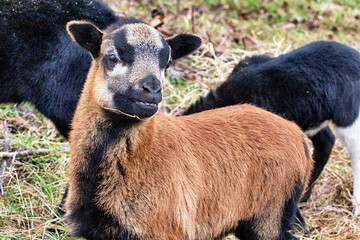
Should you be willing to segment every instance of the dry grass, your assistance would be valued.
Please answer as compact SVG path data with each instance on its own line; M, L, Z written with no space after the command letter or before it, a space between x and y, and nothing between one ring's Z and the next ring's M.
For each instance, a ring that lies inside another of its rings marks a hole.
M310 227L311 233L311 239L320 239L321 236L324 239L360 239L360 226L359 218L354 218L352 212L352 207L351 203L353 183L353 176L351 166L351 161L344 147L338 142L337 142L334 148L329 162L316 184L312 195L309 201L301 204L302 208L302 212Z
M196 33L204 39L204 43L200 51L187 58L177 62L169 71L168 81L164 86L164 100L160 111L172 115L178 115L201 95L205 95L210 90L224 81L237 62L246 56L261 54L276 56L313 40L324 39L334 39L351 45L359 49L359 36L352 32L347 37L323 27L322 22L328 23L337 22L335 18L344 14L343 30L347 19L353 20L357 13L343 5L313 4L312 8L321 12L322 20L317 21L320 27L312 31L308 30L305 23L293 29L284 22L269 24L263 24L250 16L248 21L229 17L229 12L213 9L205 14L194 13L194 28L191 24L191 1L183 1L182 9L190 7L179 15L175 14L170 5L176 3L175 0L168 3L161 2L166 12L165 27L175 32L180 32L195 29ZM7 159L6 178L4 186L4 195L0 201L0 239L70 239L68 229L60 218L52 219L56 214L56 208L59 203L66 184L66 165L69 153L57 150L68 146L65 140L58 136L51 123L27 104L18 106L14 105L0 105L0 139L4 140L3 120L7 119L10 124L10 151L44 148L55 149L47 155L22 158L15 158L12 166L10 167L12 159ZM343 146L337 142L328 164L315 186L312 196L308 202L301 204L302 212L310 228L310 236L303 239L360 239L360 229L359 218L353 219L351 201L353 184L351 162ZM155 5L148 1L143 1L144 5L131 1L114 1L109 1L114 8L150 21L149 12ZM209 8L203 1L197 1L199 10ZM26 120L23 124L17 125L16 117ZM56 226L57 231L53 232L47 230L51 226ZM330 17L325 13L330 9L334 11ZM259 15L259 20L264 21L264 16ZM0 151L3 151L3 144L0 144ZM240 42L233 38L240 38ZM299 10L298 16L303 13ZM228 26L235 25L234 29Z

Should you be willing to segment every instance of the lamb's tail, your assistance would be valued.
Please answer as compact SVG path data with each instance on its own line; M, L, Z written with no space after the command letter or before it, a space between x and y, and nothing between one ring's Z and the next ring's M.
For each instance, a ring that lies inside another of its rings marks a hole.
M307 189L310 181L314 165L314 161L313 159L307 143L306 142L307 137L305 136L307 135L303 134L303 144L305 153L307 160L306 172L305 181L304 192L303 190L302 196L303 196Z

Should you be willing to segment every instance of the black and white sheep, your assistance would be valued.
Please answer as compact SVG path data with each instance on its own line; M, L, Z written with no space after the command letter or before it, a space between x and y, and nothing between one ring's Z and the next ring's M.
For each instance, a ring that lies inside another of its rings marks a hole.
M305 131L312 141L314 146L313 156L315 163L314 171L310 182L311 186L318 177L329 159L335 138L328 124L333 123L334 129L346 147L352 159L352 166L354 173L353 202L356 217L360 215L360 120L359 116L360 108L360 55L358 51L340 43L328 41L317 41L283 55L274 58L262 55L250 57L238 63L226 81L206 96L201 98L185 111L185 115L216 108L242 103L250 103L270 111L297 123ZM306 197L310 196L310 188Z

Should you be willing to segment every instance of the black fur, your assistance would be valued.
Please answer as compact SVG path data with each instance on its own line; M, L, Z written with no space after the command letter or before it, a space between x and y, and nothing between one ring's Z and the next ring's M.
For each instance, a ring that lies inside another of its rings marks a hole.
M205 110L241 103L251 103L278 114L297 123L304 131L316 127L326 120L333 120L336 125L344 127L351 125L359 114L360 98L356 97L360 91L360 54L354 49L335 42L320 41L312 43L276 58L265 57L266 61L249 65L245 69L242 62L237 65L226 82L210 94L210 101L204 98L187 109L185 115ZM252 60L244 60L250 62Z
M0 0L0 103L12 102L17 103L27 101L35 105L37 109L51 120L62 135L67 137L70 130L70 124L91 63L91 57L88 52L72 40L66 30L66 23L72 20L84 20L93 23L100 29L104 29L119 19L116 15L106 4L99 0L43 0L21 1L10 1ZM66 196L66 191L58 212L63 215L62 205Z
M256 236L255 230L254 232L253 226L256 225L253 223L254 219L249 219L251 220L244 221L240 221L238 226L237 227L234 232L234 234L237 238L249 240L256 240L260 239Z
M126 120L117 114L110 112L106 112L107 124L103 124L101 128L97 130L96 138L102 136L102 141L93 141L99 143L98 145L94 144L90 148L85 150L90 153L88 161L90 164L88 168L92 170L85 175L76 176L85 184L77 191L84 191L79 195L84 196L81 205L77 205L72 208L72 212L67 217L67 219L77 223L72 232L74 237L82 237L91 240L107 240L109 236L117 236L113 239L128 239L134 240L138 238L133 234L135 233L128 232L119 222L115 220L108 214L104 214L93 202L95 190L96 187L101 180L97 174L98 171L100 171L99 166L107 149L107 147L114 143L123 132L134 124L137 124L137 121L133 121L125 116ZM96 222L92 221L97 218ZM119 168L123 167L119 164Z
M134 62L135 58L135 51L133 46L127 43L126 32L125 30L120 30L119 32L115 33L116 37L115 37L117 41L114 43L118 53L120 54L120 57L123 62L130 65Z
M291 234L295 221L295 217L296 215L300 216L300 219L296 219L303 224L302 226L306 225L301 215L297 205L298 202L305 187L301 184L297 186L297 187L294 191L290 199L287 200L283 209L282 217L281 221L282 225L281 231L280 229L279 239L298 239Z
M128 24L143 23L147 24L143 21L138 19L132 18L124 18L126 19L121 19L121 21L118 21L114 23L110 26L109 27L107 30L109 31L107 32L111 32L122 27L123 25Z
M180 34L173 38L167 39L168 44L171 46L172 52L171 50L172 55L172 59L176 59L184 56L189 54L197 49L201 43L201 39L195 36L187 34Z
M303 185L298 185L294 191L292 195L286 202L282 210L281 225L282 226L278 237L275 239L279 240L283 240L298 239L292 235L293 228L295 220L295 214L300 211L297 206L298 201L302 193L303 189ZM253 218L246 221L240 221L237 227L234 232L235 236L240 239L255 240L259 240L263 238L257 235L255 228L257 219ZM301 216L302 222L303 220Z
M314 136L310 138L312 140L314 148L313 157L315 159L314 170L312 176L311 180L310 178L309 186L307 190L302 199L302 201L306 201L310 197L314 182L317 179L324 168L331 154L332 149L335 142L335 137L330 128L326 127L317 134Z
M164 68L169 64L171 63L171 59L169 59L170 50L169 47L165 47L160 51L159 56L159 64L160 68ZM165 39L161 39L164 46L166 46L168 45Z
M318 127L322 123L327 120L332 120L338 127L345 127L351 125L359 115L360 103L360 54L354 49L336 42L318 41L309 44L286 54L273 58L266 56L256 56L245 59L238 64L225 82L206 96L201 98L186 110L184 115L190 114L206 110L242 103L249 103L265 109L297 123L304 131ZM331 130L327 128L311 138L314 144L314 152L315 168L311 178L311 184L316 180L328 160L334 140Z
M94 58L100 57L99 56L103 33L100 31L93 25L89 23L90 24L73 24L69 26L69 32L71 32L74 38L79 44L81 46L90 52Z
M99 29L104 29L118 19L116 15L109 7L99 0L43 0L21 1L10 1L0 0L0 87L0 103L29 101L34 104L40 112L52 120L61 134L67 137L69 130L69 126L91 63L91 58L88 52L72 41L66 30L66 23L71 20L84 20L94 23Z

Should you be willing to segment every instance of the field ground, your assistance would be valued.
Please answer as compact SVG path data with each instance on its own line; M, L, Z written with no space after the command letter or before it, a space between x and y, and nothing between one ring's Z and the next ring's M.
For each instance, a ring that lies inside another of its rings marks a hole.
M203 38L204 43L200 50L191 56L178 61L169 69L168 80L164 87L164 102L160 111L173 115L179 114L200 96L205 94L224 80L238 61L246 56L261 54L276 56L315 40L335 40L360 50L360 2L353 0L337 1L333 0L319 1L248 0L244 1L235 0L187 1L178 0L158 1L145 0L141 1L123 1L109 0L108 3L117 10L155 24L150 11L157 8L165 13L163 32L168 33L194 32ZM0 239L70 239L67 226L60 218L53 218L56 214L56 208L60 201L66 185L66 165L69 157L68 144L56 131L50 121L46 119L29 104L25 103L16 105L0 105L0 152L4 151L5 140L9 140L10 152L25 150L51 149L47 154L24 157L7 158L5 169L3 195L0 200ZM343 146L338 141L333 150L331 158L315 187L309 202L301 204L302 212L310 228L310 236L302 239L360 239L360 225L359 218L353 218L351 202L353 181L352 177L351 162ZM56 232L47 231L52 226L56 226Z

